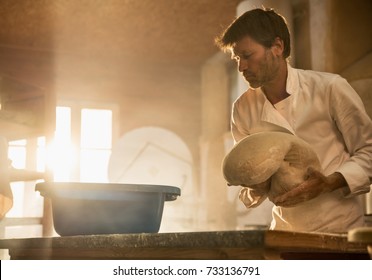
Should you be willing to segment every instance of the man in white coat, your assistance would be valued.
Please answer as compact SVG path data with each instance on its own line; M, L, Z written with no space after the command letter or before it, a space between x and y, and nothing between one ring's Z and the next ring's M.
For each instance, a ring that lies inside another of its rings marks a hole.
M274 204L271 229L285 230L329 232L345 232L353 228L364 225L364 214L359 195L369 192L372 175L372 123L359 96L347 82L340 75L292 68L287 61L290 55L290 35L284 18L271 9L255 9L245 13L234 21L215 41L223 51L231 51L232 57L237 61L238 69L249 84L249 89L234 102L231 120L231 130L235 143L247 136L260 131L287 131L309 143L316 153L322 166L322 172L309 169L305 181L289 192L271 199ZM247 207L256 207L262 203L264 188L243 186L240 193L240 198Z

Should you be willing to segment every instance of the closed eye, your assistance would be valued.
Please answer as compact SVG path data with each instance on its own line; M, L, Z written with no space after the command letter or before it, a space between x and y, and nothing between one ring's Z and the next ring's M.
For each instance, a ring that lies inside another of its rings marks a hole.
M241 60L248 60L253 54L254 53L250 53L248 54L236 55L232 55L232 57L231 58L236 61L239 62Z
M246 54L241 57L244 59L249 59L250 58L252 54Z

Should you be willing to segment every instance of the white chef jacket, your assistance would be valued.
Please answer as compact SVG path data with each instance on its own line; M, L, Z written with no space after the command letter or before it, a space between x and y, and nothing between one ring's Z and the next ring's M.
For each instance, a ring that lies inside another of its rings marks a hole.
M283 102L273 105L269 102L260 88L256 89L250 88L234 102L231 121L231 128L233 137L236 143L246 136L261 131L287 131L301 138L310 144L318 156L323 170L323 174L328 175L339 171L346 179L348 186L329 193L325 193L311 200L289 208L274 206L272 211L273 219L270 229L284 230L330 232L344 232L356 227L364 225L363 210L360 199L357 195L369 192L372 175L372 123L366 112L362 101L347 81L338 75L314 71L294 69L288 65L288 72L286 89L290 96ZM248 188L243 188L241 192L241 199L247 207L256 207L262 202L262 198L252 196Z

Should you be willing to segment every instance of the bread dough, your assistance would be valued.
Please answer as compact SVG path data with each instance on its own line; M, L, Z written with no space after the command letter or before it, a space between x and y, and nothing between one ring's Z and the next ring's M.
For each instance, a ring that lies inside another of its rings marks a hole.
M255 189L255 185L259 186L263 183L271 179L271 184L267 194L269 198L282 194L292 189L305 180L307 169L310 167L320 171L321 167L317 156L308 143L294 135L288 133L278 132L260 132L246 137L239 141L225 157L223 163L223 174L228 184L233 185L241 185Z

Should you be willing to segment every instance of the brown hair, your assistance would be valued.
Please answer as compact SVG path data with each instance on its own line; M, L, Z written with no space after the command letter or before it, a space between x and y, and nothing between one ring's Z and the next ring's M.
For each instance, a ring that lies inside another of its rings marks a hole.
M256 41L265 47L270 48L273 44L275 39L279 37L283 42L284 46L283 55L284 59L290 57L290 35L285 18L277 13L272 9L255 9L246 12L231 23L222 34L222 35L216 38L215 42L221 49L225 51L233 46L237 42L246 36L249 36Z

